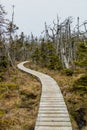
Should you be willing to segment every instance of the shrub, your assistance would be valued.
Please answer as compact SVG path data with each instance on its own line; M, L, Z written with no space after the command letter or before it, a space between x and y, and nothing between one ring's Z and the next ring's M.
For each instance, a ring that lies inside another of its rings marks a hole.
M2 67L3 68L7 68L7 63L8 65L7 61L3 60L5 61L0 61L0 69Z
M8 89L13 90L18 88L18 85L14 83L9 83L5 85L7 86L5 87L8 87Z
M75 80L72 87L73 91L79 90L77 91L82 91L86 92L87 90L87 74L83 74L85 75L82 75L79 79Z
M2 117L7 113L5 111L0 109L0 117Z
M4 73L0 72L0 82L4 79L3 74Z
M73 74L73 70L69 69L64 69L60 72L63 74L67 75L68 76L72 76Z
M25 99L30 99L28 98L35 99L37 97L35 93L33 92L29 92L25 90L21 90L23 91L20 91L20 94L25 96Z
M4 83L0 84L0 92L3 92L8 89L11 90L13 90L18 89L18 85L13 83Z

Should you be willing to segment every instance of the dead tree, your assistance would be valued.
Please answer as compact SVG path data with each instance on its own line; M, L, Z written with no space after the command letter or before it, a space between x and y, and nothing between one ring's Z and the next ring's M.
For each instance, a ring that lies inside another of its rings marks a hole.
M79 20L79 16L77 19L77 24L75 28L74 27L74 31L75 32L71 31L72 17L69 17L63 21L64 22L59 23L59 19L57 16L57 25L53 20L53 27L49 26L48 29L46 23L45 26L45 32L48 40L49 38L54 44L55 50L57 55L59 55L59 59L60 59L62 63L62 67L65 68L69 69L70 68L74 68L74 61L76 60L77 56L77 46L78 42L81 38L81 34L82 36L83 37L85 36L86 38L87 40L87 36L86 36L82 33L81 33L80 29L80 25L81 27L83 24L85 28L85 33L87 34L87 31L86 26L87 22L84 22L81 26ZM83 42L86 44L86 41Z
M12 66L14 67L12 68L16 68L14 66L16 53L16 49L14 48L16 48L16 44L14 42L14 35L16 30L18 30L18 28L14 23L14 4L12 7L13 9L11 22L10 20L7 27L7 34L9 37L9 48L6 50L9 51L8 54L9 61L10 61ZM10 57L10 58L9 59L9 57Z
M48 41L49 41L49 35L48 28L46 22L45 23L45 40Z

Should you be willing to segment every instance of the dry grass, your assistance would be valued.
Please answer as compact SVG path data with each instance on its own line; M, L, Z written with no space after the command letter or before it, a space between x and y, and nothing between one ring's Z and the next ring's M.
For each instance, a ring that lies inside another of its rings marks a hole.
M25 73L21 72L18 69L15 73L10 67L10 71L9 72L5 72L4 79L6 79L2 82L0 82L0 130L33 130L34 128L35 123L37 115L39 103L41 91L41 85L35 78L35 77L30 76Z
M34 128L35 122L37 115L40 98L41 90L41 86L40 82L37 81L35 77L29 75L18 70L15 72L11 69L9 69L10 71L5 72L4 79L1 83L0 81L0 130L33 130ZM87 108L87 94L81 93L74 91L72 91L72 86L75 80L79 78L82 74L83 71L79 70L77 72L75 72L73 76L68 76L61 74L62 73L57 71L51 70L46 69L48 68L41 68L36 65L34 65L31 63L25 65L25 66L35 70L43 72L43 73L51 75L58 83L64 96L66 102L70 115L72 123L73 129L74 130L87 130L87 126L86 126L81 129L78 126L77 122L75 118L76 117L80 118L79 114L79 110L81 110L82 113L83 111L84 113L83 108ZM84 117L87 122L87 109L84 109L85 111L85 115Z
M87 93L79 93L79 91L75 92L77 91L72 91L72 86L75 80L79 78L83 73L83 71L79 70L76 71L73 76L67 76L58 71L50 70L49 70L46 68L40 68L39 66L35 65L32 64L32 63L28 64L27 62L26 67L29 67L30 68L44 73L47 74L51 75L58 83L61 89L61 93L62 92L65 99L65 101L67 105L69 112L72 123L73 130L86 130L87 128L87 126L80 128L79 127L80 124L77 124L81 122L79 121L81 117L81 121L83 117L82 117L84 114L84 118L86 121L87 124ZM80 112L82 113L79 113Z

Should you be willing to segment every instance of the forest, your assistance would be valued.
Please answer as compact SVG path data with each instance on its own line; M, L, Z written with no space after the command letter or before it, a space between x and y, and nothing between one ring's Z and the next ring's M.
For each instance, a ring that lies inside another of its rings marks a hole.
M14 6L11 8L13 9L12 14L12 20L6 19L6 13L5 9L1 3L0 6L0 130L33 130L34 128L40 97L41 91L41 86L37 79L31 76L28 78L27 74L23 74L16 68L17 64L23 61L30 61L29 64L27 62L26 66L32 69L37 70L50 75L57 81L60 87L67 105L69 112L72 124L73 130L87 130L87 23L86 19L80 26L80 19L78 16L76 25L73 25L74 22L72 17L67 17L64 21L60 22L58 15L55 22L54 20L52 26L48 25L45 21L44 28L40 37L34 36L33 33L26 36L22 31L20 35L16 33L19 28L14 21ZM28 97L31 99L28 102ZM18 113L20 115L17 117ZM25 114L26 116L22 115ZM29 86L29 88L26 87Z

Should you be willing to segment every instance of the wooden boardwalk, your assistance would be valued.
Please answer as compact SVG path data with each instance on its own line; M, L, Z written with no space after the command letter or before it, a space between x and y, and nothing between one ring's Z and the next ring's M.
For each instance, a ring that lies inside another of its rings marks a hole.
M40 81L42 85L42 91L40 103L38 114L37 120L36 121L35 130L72 130L72 128L68 112L65 102L59 87L55 80L49 76L45 74L39 72L26 68L22 65L27 62L23 62L19 64L18 63L18 68L24 71L37 77Z

